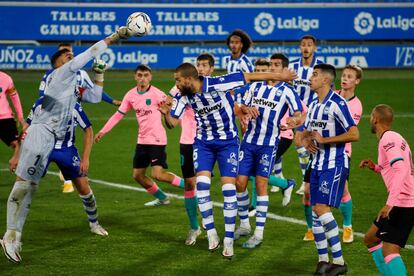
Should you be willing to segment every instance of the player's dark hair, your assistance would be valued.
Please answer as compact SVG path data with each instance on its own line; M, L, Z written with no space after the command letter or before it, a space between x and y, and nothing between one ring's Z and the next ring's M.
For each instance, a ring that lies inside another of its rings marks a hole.
M286 55L285 55L281 53L275 53L270 57L271 61L273 59L278 59L282 60L282 67L284 68L288 67L289 63L289 60Z
M135 69L134 73L135 72L136 73L138 71L147 71L151 73L152 73L152 69L147 65L143 64L139 64Z
M302 42L302 40L307 39L311 39L316 46L317 42L317 41L315 37L311 35L307 34L309 35L305 35L301 37L300 42Z
M388 105L384 104L380 104L376 106L375 106L373 110L374 113L375 111L376 116L380 122L389 126L391 126L392 123L394 118L394 114L393 109Z
M246 53L253 44L252 40L246 32L240 29L236 29L227 37L226 42L226 43L229 48L230 42L230 38L233 36L237 36L241 38L241 43L243 44L242 49L242 53Z
M58 50L63 47L64 48L68 48L72 49L73 47L71 43L65 42L61 42L63 43L59 43L58 46Z
M343 70L348 69L355 71L356 75L356 77L357 79L361 79L363 74L363 72L361 68L359 66L355 65L353 65L349 64L345 66Z
M263 58L260 58L256 60L255 65L256 66L270 66L270 62L268 60Z
M197 79L199 75L197 70L195 66L193 64L189 63L184 63L175 68L175 72L181 74L181 76L186 77L191 77Z
M58 58L62 55L66 53L71 52L69 49L64 49L60 50L54 53L51 58L51 64L53 68L57 68L55 66L55 64Z
M207 53L203 53L201 54L197 57L197 61L200 61L207 60L210 66L210 67L214 67L215 61L214 57L211 54Z
M323 64L318 64L314 66L314 70L316 69L320 69L323 73L327 73L328 74L332 77L332 81L334 81L336 77L336 71L335 67L329 64L325 64L321 63Z

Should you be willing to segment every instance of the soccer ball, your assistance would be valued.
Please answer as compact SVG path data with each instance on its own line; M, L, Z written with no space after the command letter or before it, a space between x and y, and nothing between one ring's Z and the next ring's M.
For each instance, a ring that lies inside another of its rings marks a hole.
M127 20L126 27L136 36L143 36L148 34L151 29L152 24L151 23L150 17L145 13L141 12L135 12L129 16Z

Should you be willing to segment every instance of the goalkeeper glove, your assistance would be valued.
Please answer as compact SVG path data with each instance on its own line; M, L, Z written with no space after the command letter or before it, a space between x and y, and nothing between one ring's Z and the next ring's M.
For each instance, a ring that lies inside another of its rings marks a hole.
M107 37L110 38L114 43L122 39L127 39L133 35L132 33L127 27L123 26L124 27L121 27L115 32L109 36Z
M92 68L95 73L95 81L102 82L104 81L104 74L107 68L107 63L104 61L99 59L95 59L93 63Z

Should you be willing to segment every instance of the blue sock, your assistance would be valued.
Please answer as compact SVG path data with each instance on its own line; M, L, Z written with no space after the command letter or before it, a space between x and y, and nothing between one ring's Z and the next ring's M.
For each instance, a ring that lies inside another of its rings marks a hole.
M341 208L339 208L343 217L343 225L346 226L351 226L352 224L352 209L353 205L352 203L352 199L348 200L350 201L345 202L341 202L340 207Z
M84 206L85 211L88 217L89 222L94 223L97 221L98 214L97 211L96 201L94 195L91 190L91 192L87 195L80 195L82 202Z
M222 192L224 199L223 205L223 209L225 228L225 232L224 243L228 243L233 242L237 212L238 208L237 204L236 189L235 185L229 183L222 186Z
M312 230L314 235L314 239L315 245L316 246L319 258L319 262L323 261L328 262L329 262L328 251L328 247L327 249L328 244L324 228L321 223L321 222L315 212L312 212L313 218L312 222L313 222Z
M326 237L327 240L331 249L334 264L338 264L342 265L344 264L344 260L343 259L339 234L338 226L332 213L328 212L318 217L320 218L319 219L324 228Z
M210 195L210 190L211 180L209 177L205 176L199 176L196 178L197 192L198 204L200 212L202 217L203 223L208 233L211 230L215 229L213 214L213 206Z
M276 186L282 189L284 189L288 187L288 181L285 179L279 178L273 175L270 175L268 184L272 186Z
M382 249L382 243L378 245L368 249L377 267L381 274L382 275L386 275L387 269L385 261L383 256Z
M257 199L256 220L256 226L255 230L254 235L260 239L263 239L263 236L264 228L266 220L268 207L269 203L269 199L268 195L264 195L266 196L258 196Z
M385 275L388 276L406 276L407 274L406 268L403 261L402 260L401 256L398 254L394 254L398 256L393 256L391 260L387 262L386 263L387 270ZM386 261L387 259L388 256L384 258Z
M237 193L238 213L240 220L240 224L242 227L249 228L250 225L249 220L248 214L249 202L248 190L246 189L247 190L241 193Z

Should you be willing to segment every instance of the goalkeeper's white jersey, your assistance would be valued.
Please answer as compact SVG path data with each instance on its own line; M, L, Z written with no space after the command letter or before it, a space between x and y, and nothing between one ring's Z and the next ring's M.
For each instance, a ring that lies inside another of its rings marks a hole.
M71 61L56 69L52 69L45 74L39 87L40 93L44 93L41 108L36 109L31 125L42 124L46 126L59 139L64 138L68 124L72 117L73 110L76 103L80 100L91 102L97 102L101 101L102 95L102 88L96 85L91 89L82 89L82 82L85 81L80 70L84 66L92 59L100 54L108 47L104 41L100 41L81 54L77 56Z

